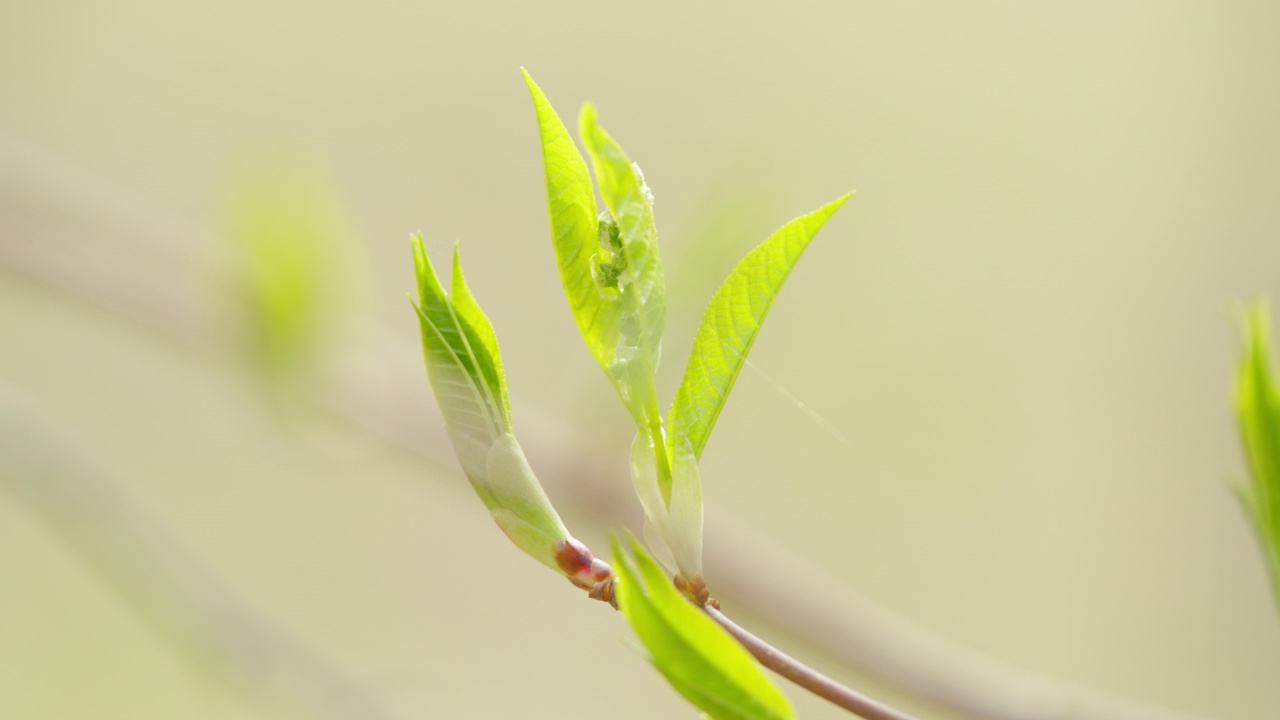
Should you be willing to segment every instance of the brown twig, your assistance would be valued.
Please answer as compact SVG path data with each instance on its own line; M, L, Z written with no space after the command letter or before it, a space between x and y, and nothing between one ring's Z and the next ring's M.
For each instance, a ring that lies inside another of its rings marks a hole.
M724 628L763 665L800 687L866 720L916 720L912 716L888 706L837 682L784 653L728 618L720 609L707 605L702 610Z

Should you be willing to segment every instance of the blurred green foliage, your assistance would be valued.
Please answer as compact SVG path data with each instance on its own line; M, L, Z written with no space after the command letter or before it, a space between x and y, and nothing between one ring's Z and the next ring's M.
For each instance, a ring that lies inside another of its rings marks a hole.
M1235 393L1236 408L1250 471L1248 483L1238 488L1238 494L1257 532L1271 572L1277 603L1280 603L1280 388L1277 384L1270 311L1266 303L1258 300L1247 311L1245 329L1245 353L1238 372Z
M345 204L323 164L301 149L276 150L256 155L235 170L226 192L224 216L232 251L229 268L230 305L238 311L231 325L238 330L240 346L253 365L278 389L288 393L302 376L320 366L331 343L341 335L353 311L363 307L365 260L344 215Z

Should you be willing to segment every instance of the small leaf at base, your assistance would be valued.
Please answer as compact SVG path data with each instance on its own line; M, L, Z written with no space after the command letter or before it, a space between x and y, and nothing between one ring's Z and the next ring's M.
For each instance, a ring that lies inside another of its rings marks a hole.
M726 631L684 598L673 586L670 578L633 538L630 542L630 554L624 553L616 539L613 543L614 566L619 579L617 588L619 607L648 651L656 668L681 695L716 720L794 720L795 714L788 700L751 656Z

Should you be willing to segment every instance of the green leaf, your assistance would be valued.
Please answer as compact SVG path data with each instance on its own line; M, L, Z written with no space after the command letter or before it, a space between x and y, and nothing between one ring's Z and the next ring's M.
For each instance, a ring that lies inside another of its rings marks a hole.
M460 318L441 285L426 253L422 238L419 234L412 239L419 294L418 311L429 373L442 373L439 377L447 382L437 382L437 374L430 374L431 384L444 411L446 403L451 410L444 413L447 425L453 426L488 445L500 435L511 430L509 419L503 416L498 399L504 392L490 381L499 365L482 342L474 342L481 334L465 320Z
M618 575L617 593L619 607L650 654L654 666L682 696L716 720L791 720L795 715L788 700L750 655L722 628L682 596L662 569L633 538L629 547L635 559L623 552L616 538L613 542L614 567Z
M467 335L468 345L474 349L479 370L496 403L505 428L510 429L512 425L509 399L496 334L490 321L476 301L465 280L461 266L459 246L455 244L452 267L451 292L451 304L460 326Z
M1235 393L1236 409L1251 473L1251 482L1237 490L1247 515L1254 524L1269 562L1277 601L1280 602L1280 392L1277 388L1273 362L1274 348L1270 330L1270 313L1265 303L1259 302L1252 306L1247 314L1245 355L1238 372Z
M431 264L420 235L411 239L418 282L418 303L414 305L419 317L427 374L457 456L467 477L499 526L518 547L541 562L559 571L554 555L554 545L570 536L530 468L514 435L504 374L494 329L466 285L456 247L453 261L452 300L446 295Z
M419 319L426 365L431 386L462 464L469 477L483 473L484 458L492 442L508 429L501 425L501 416L479 371L477 359L468 344L426 253L420 234L411 239L418 285L418 302L414 304Z
M597 281L606 281L618 294L618 337L613 366L606 368L620 395L641 427L651 429L660 421L653 377L659 363L661 342L665 320L665 288L652 209L652 195L638 169L616 141L598 124L594 107L587 103L580 114L580 134L591 158L602 197L617 227L616 235L608 236L603 232L601 239L612 251L605 264L596 266Z
M597 284L596 267L609 261L609 255L599 242L599 230L594 191L587 166L562 121L546 97L527 72L522 70L533 100L539 127L544 163L547 201L554 249L564 290L577 326L590 352L602 369L608 373L614 364L619 334L619 307L616 293L604 290Z
M702 577L703 506L698 464L687 441L677 443L670 455L671 471L664 479L659 470L655 444L650 434L638 432L631 448L631 468L633 484L646 516L646 538L661 557L688 579Z
M708 306L696 335L691 355L668 417L670 445L678 438L686 438L699 458L774 299L800 256L823 225L851 197L850 193L814 211L789 222L754 249L738 264L714 295Z
M512 542L528 554L557 572L562 572L555 558L555 543L570 539L568 531L553 507L529 465L525 456L514 435L509 433L498 438L489 451L486 460L486 491L493 499L493 504L488 506L495 521Z

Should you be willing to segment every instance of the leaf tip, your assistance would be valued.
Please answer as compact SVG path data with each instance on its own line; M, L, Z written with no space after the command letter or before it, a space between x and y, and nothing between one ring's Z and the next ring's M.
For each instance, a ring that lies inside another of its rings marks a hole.
M585 101L581 107L579 114L579 130L580 134L585 140L589 134L594 132L597 128L597 123L598 113L593 103L589 101Z
M412 254L413 254L416 276L420 279L428 272L432 272L430 261L425 250L424 238L422 232L420 231L411 234L410 241Z
M830 203L828 205L831 209L832 214L846 203L856 192L856 190L850 190L850 191L840 196Z
M455 294L458 292L458 288L464 284L460 255L460 241L456 241L454 245L451 266L451 292Z

